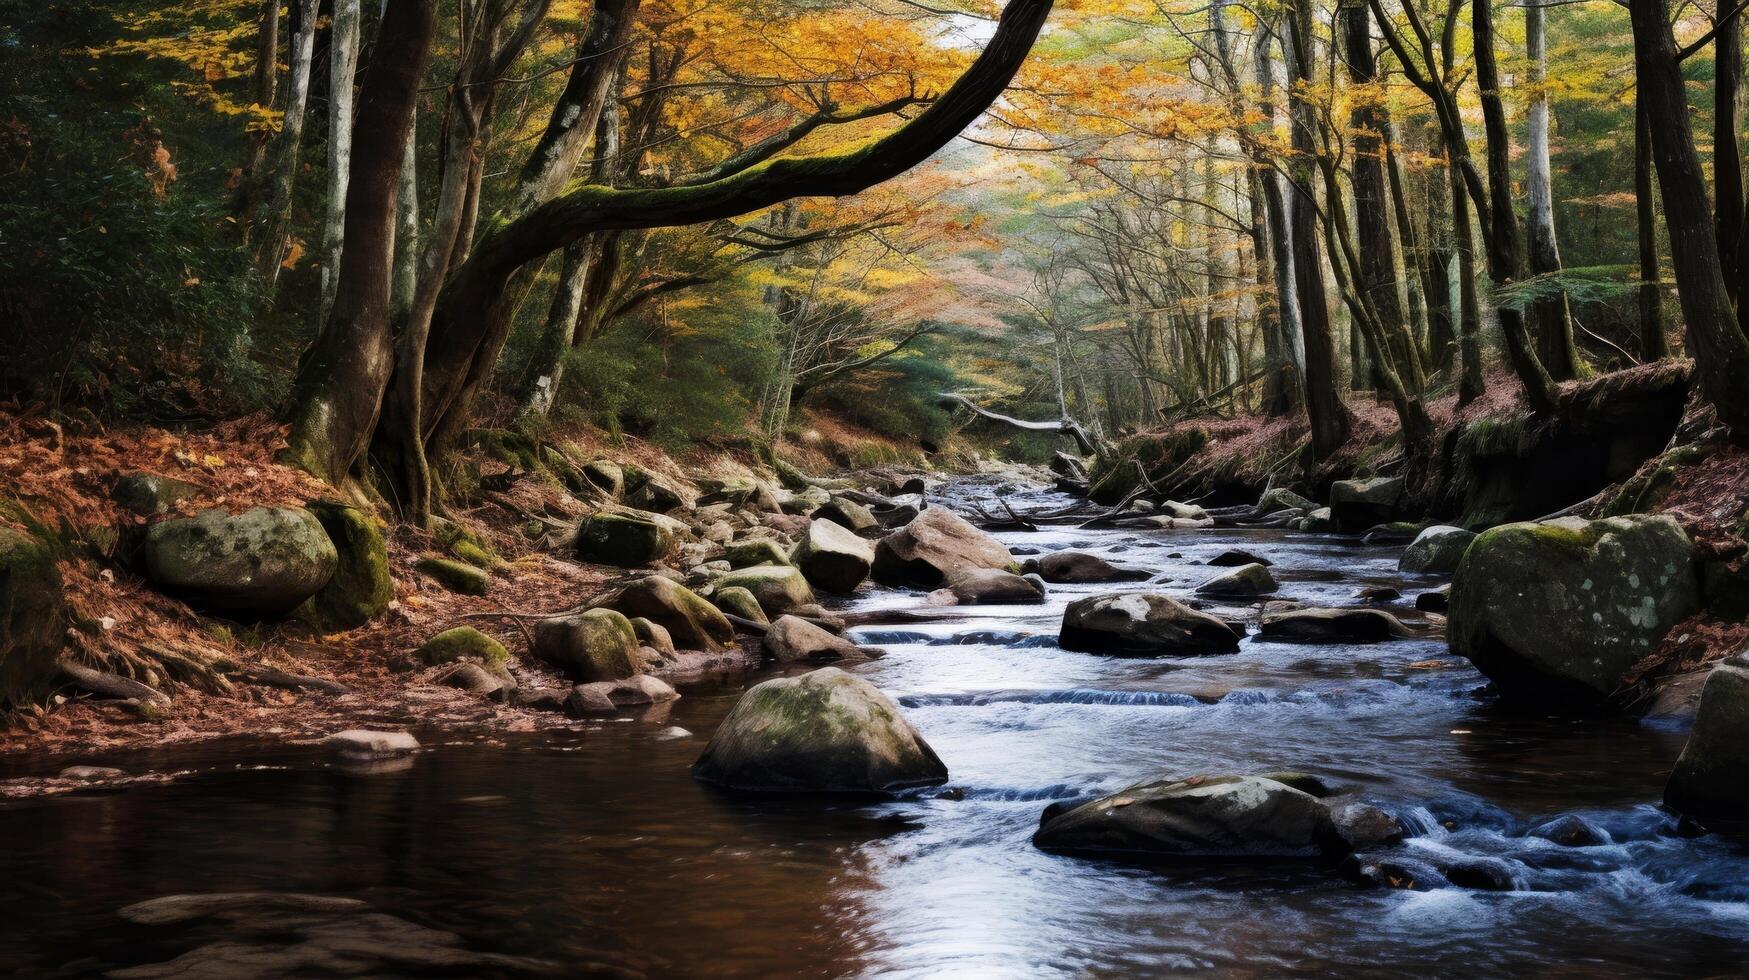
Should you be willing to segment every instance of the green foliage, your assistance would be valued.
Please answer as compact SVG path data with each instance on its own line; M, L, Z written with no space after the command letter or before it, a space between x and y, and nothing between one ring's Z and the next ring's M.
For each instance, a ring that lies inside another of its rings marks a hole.
M1523 312L1539 302L1556 299L1564 293L1572 303L1605 303L1633 298L1639 286L1637 280L1631 278L1638 270L1628 266L1593 266L1567 269L1556 272L1533 276L1497 289L1495 293L1496 300L1502 308Z
M901 352L860 373L832 382L810 398L810 404L905 445L926 442L941 444L953 430L953 416L939 405L939 394L963 386L963 381L949 362L950 348L940 337L928 336L917 339L909 350Z

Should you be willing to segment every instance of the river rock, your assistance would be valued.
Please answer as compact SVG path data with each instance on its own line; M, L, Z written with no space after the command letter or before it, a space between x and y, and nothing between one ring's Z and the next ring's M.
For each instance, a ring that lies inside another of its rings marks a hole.
M1071 602L1065 612L1058 643L1065 649L1114 654L1155 655L1226 653L1237 652L1240 636L1221 619L1192 609L1160 593L1130 593L1088 597Z
M1608 832L1585 818L1574 814L1566 814L1531 829L1529 836L1540 838L1568 847L1586 847L1610 844L1612 839Z
M1252 564L1268 567L1274 565L1270 560L1241 549L1229 549L1208 560L1207 565L1215 567L1241 567Z
M153 517L170 513L180 501L191 498L199 492L199 487L186 481L150 473L137 472L120 475L112 489L110 498L124 508L142 516Z
M501 670L510 657L502 643L473 627L461 626L443 631L431 637L415 651L415 655L429 667L471 659Z
M1330 507L1320 507L1308 512L1306 517L1299 522L1298 529L1310 533L1334 533L1342 529Z
M516 688L513 680L507 680L508 674L496 674L473 662L461 662L440 677L441 683L479 696L505 698Z
M731 586L717 589L712 593L711 600L720 611L760 624L768 624L769 620L752 592L744 587Z
M1305 858L1344 854L1350 849L1335 826L1329 808L1317 798L1273 780L1256 776L1210 776L1185 779L1163 779L1141 783L1062 813L1041 826L1032 839L1036 846L1052 852L1095 855L1139 854L1205 858Z
M207 510L194 517L161 521L147 529L141 553L143 571L154 587L208 608L247 615L280 615L291 611L321 590L333 576L338 560L337 550L315 515L302 508L256 507L235 515L220 509Z
M568 714L578 717L594 714L610 714L627 707L639 707L677 700L680 696L669 683L644 673L632 677L614 681L600 681L575 685L567 697L564 707Z
M947 579L945 590L951 592L958 604L970 605L987 604L1036 604L1045 601L1045 588L1037 576L1024 577L1005 570L981 568L966 568L955 572Z
M645 617L628 617L641 648L653 650L664 658L670 658L678 652L669 630Z
M1592 521L1571 518L1545 523L1511 523L1484 532L1469 546L1454 578L1450 601L1449 634L1452 651L1467 657L1494 681L1503 696L1539 701L1555 699L1597 702L1615 694L1628 668L1655 648L1671 627L1700 608L1700 591L1690 541L1679 525L1667 516L1636 515Z
M670 651L676 648L714 652L734 642L735 628L715 606L688 588L664 577L651 575L631 583L603 605L628 617L642 617L667 633Z
M749 689L725 718L692 770L696 779L734 790L774 792L887 793L946 782L948 768L902 715L897 705L871 684L833 667L826 667L798 677L768 680Z
M773 539L768 538L751 538L733 542L725 548L724 557L732 568L741 568L769 564L790 564L789 555L780 543Z
M779 616L798 606L814 602L813 591L799 570L789 565L763 565L733 571L716 579L714 585L715 590L736 587L744 588L751 592L767 616Z
M793 615L785 615L777 618L771 625L762 642L763 651L774 660L780 663L807 661L818 663L862 659L864 653L854 644L808 621Z
M868 575L874 559L874 551L868 542L833 521L816 518L788 556L789 562L798 568L811 585L830 593L848 594L854 591Z
M1309 513L1319 507L1315 502L1286 488L1277 487L1266 490L1261 496L1256 507L1259 517L1285 510L1300 510Z
M1330 493L1330 508L1333 518L1344 531L1359 531L1390 522L1398 516L1404 491L1404 483L1401 477L1374 477L1376 478L1337 481L1332 485Z
M311 609L318 625L327 630L356 628L380 616L395 598L395 584L389 568L386 541L376 520L362 510L335 500L316 500L308 505L336 549L337 561L334 574L312 599Z
M323 747L348 760L364 761L396 757L416 752L420 746L416 738L406 731L382 731L355 729L342 731L328 736L320 742Z
M639 647L635 631L625 616L611 609L597 608L579 614L550 618L534 623L531 654L536 658L562 670L574 679L585 682L624 679L640 672Z
M1407 830L1397 818L1377 806L1362 802L1348 802L1331 808L1331 817L1337 831L1353 850L1362 850L1398 842L1408 837Z
M673 555L687 528L678 521L661 514L631 510L599 512L584 519L577 534L577 557L583 561L631 568L644 566Z
M828 520L852 532L858 532L879 526L879 522L870 508L841 495L836 495L811 515L816 520Z
M1122 568L1096 555L1073 551L1063 551L1043 556L1036 562L1038 574L1048 583L1094 583L1145 580L1151 576L1146 570Z
M945 506L935 506L924 511L908 524L883 538L876 547L872 573L876 581L887 585L937 587L951 574L964 568L985 568L1008 569L1015 564L1013 556L993 537L975 527Z
M63 593L63 582L53 548L39 537L0 526L0 709L22 705L45 693L58 672L57 661L65 641L68 621Z
M1449 610L1450 585L1446 585L1434 591L1418 594L1415 601L1415 608L1420 611L1444 614Z
M1666 803L1679 812L1700 821L1735 827L1749 826L1749 652L1741 652L1719 662L1707 676L1689 738L1667 782L1664 795Z
M1394 616L1383 610L1371 608L1309 608L1269 614L1262 617L1259 632L1260 639L1278 642L1310 644L1368 644L1413 636L1414 632Z
M1264 564L1253 563L1239 566L1212 578L1197 587L1197 595L1226 598L1249 598L1273 593L1277 588L1277 583Z

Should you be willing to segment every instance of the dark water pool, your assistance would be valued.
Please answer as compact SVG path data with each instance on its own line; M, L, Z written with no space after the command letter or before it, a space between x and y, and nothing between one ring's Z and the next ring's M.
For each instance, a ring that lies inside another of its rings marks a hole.
M307 750L248 742L96 760L125 767L198 770L174 783L0 804L0 960L18 975L86 975L165 962L203 946L210 966L214 947L306 943L308 930L214 923L140 925L117 916L125 905L169 894L273 891L356 898L393 920L453 934L466 950L522 958L414 971L458 975L537 972L666 976L1084 976L1202 972L1232 975L1735 975L1749 970L1749 851L1715 839L1684 840L1654 804L1683 734L1629 723L1505 712L1481 691L1484 681L1433 638L1358 648L1246 644L1237 656L1157 660L1114 659L1061 651L1051 642L1065 602L1096 587L1057 587L1048 606L946 610L938 621L862 628L889 656L854 669L893 695L946 762L963 797L868 804L733 799L692 783L687 770L741 688L691 690L664 718L593 725L579 732L484 741L435 737L406 770L360 776L331 768ZM1114 788L1154 774L1269 770L1290 766L1354 787L1414 827L1409 854L1497 857L1511 873L1512 890L1364 890L1318 867L1211 864L1145 869L1040 854L1027 841L1048 801ZM1210 573L1199 561L1238 545L1273 559L1286 597L1346 605L1360 585L1394 584L1408 597L1437 583L1398 576L1395 550L1284 532L1056 530L1002 535L1023 548L1080 547L1162 572L1168 590L1187 590ZM1609 843L1573 849L1527 834L1560 814L1580 814L1608 833ZM851 602L860 609L912 606L917 598L883 591Z

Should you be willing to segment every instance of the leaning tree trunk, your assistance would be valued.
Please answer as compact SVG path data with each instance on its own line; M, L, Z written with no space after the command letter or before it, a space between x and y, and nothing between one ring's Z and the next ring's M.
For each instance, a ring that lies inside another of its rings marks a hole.
M328 166L328 199L323 231L323 250L317 323L325 323L334 298L344 241L344 216L350 166L354 109L354 78L358 62L362 15L360 0L333 0L329 45L330 55L330 88Z
M306 118L319 0L299 0L297 8L297 27L290 44L291 60L286 103L280 132L271 149L266 178L266 226L259 240L256 261L257 276L271 289L287 254L292 213L292 195L300 155L304 122Z
M1742 280L1745 274L1741 238L1745 217L1745 207L1739 139L1739 99L1743 70L1741 17L1726 14L1726 5L1722 3L1717 6L1723 20L1717 25L1714 43L1713 179L1714 183L1715 233L1726 291L1733 304L1740 304Z
M1668 0L1631 0L1629 6L1633 29L1639 97L1644 101L1671 248L1671 258L1689 348L1702 392L1737 439L1749 438L1749 345L1724 285L1703 168L1694 143L1677 48L1671 30Z
M1635 186L1639 264L1641 284L1638 291L1641 357L1648 362L1654 362L1670 356L1664 327L1663 292L1658 244L1657 221L1650 124L1642 88L1636 88Z
M1527 175L1529 262L1532 275L1545 275L1562 270L1553 212L1552 177L1549 150L1551 112L1546 84L1545 19L1544 0L1533 0L1525 6L1527 53L1530 67L1529 84L1531 91L1526 159ZM1575 345L1573 327L1567 298L1564 293L1534 305L1539 356L1554 380L1566 380L1586 373Z
M290 412L291 431L286 458L308 471L337 484L344 481L368 443L393 362L393 335L391 286L398 196L407 133L413 124L419 85L435 34L437 0L391 0L384 14L373 53L361 85L352 173L346 210L346 252L340 268L333 312L299 371Z

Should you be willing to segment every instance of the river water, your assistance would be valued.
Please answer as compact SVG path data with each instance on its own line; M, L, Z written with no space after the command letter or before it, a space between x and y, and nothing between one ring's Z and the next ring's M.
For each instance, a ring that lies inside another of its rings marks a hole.
M274 891L351 897L396 920L453 934L464 949L525 958L495 967L452 967L446 975L539 973L669 976L1116 976L1192 972L1228 975L1737 975L1749 968L1749 849L1714 838L1684 839L1655 804L1683 733L1616 719L1575 719L1503 709L1486 693L1484 680L1434 638L1355 647L1244 643L1238 655L1173 659L1110 658L1058 649L1053 636L1069 599L1131 586L1054 586L1045 606L948 609L856 631L889 655L851 669L893 695L950 768L952 790L883 804L734 798L693 783L687 770L750 677L692 689L661 718L591 724L571 734L481 738L427 736L427 749L402 771L360 774L333 768L309 749L249 741L89 760L138 770L194 770L166 784L1 804L0 958L18 975L88 975L224 950L305 943L297 929L123 922L118 908L166 894ZM1510 891L1364 889L1317 865L1204 863L1146 868L1042 854L1028 840L1045 805L1162 774L1254 772L1286 768L1313 772L1391 810L1412 828L1409 855L1496 857L1510 873ZM1161 573L1160 587L1181 595L1212 574L1202 561L1233 546L1273 560L1283 597L1321 605L1353 604L1362 585L1399 587L1407 620L1414 595L1441 583L1396 572L1398 549L1278 530L1094 531L1063 526L998 535L1018 552L1079 548ZM1581 815L1609 835L1606 844L1565 848L1528 832L1562 814ZM845 603L852 610L915 608L919 595L879 589ZM1065 502L1052 494L1016 493L1016 506L1043 509Z

